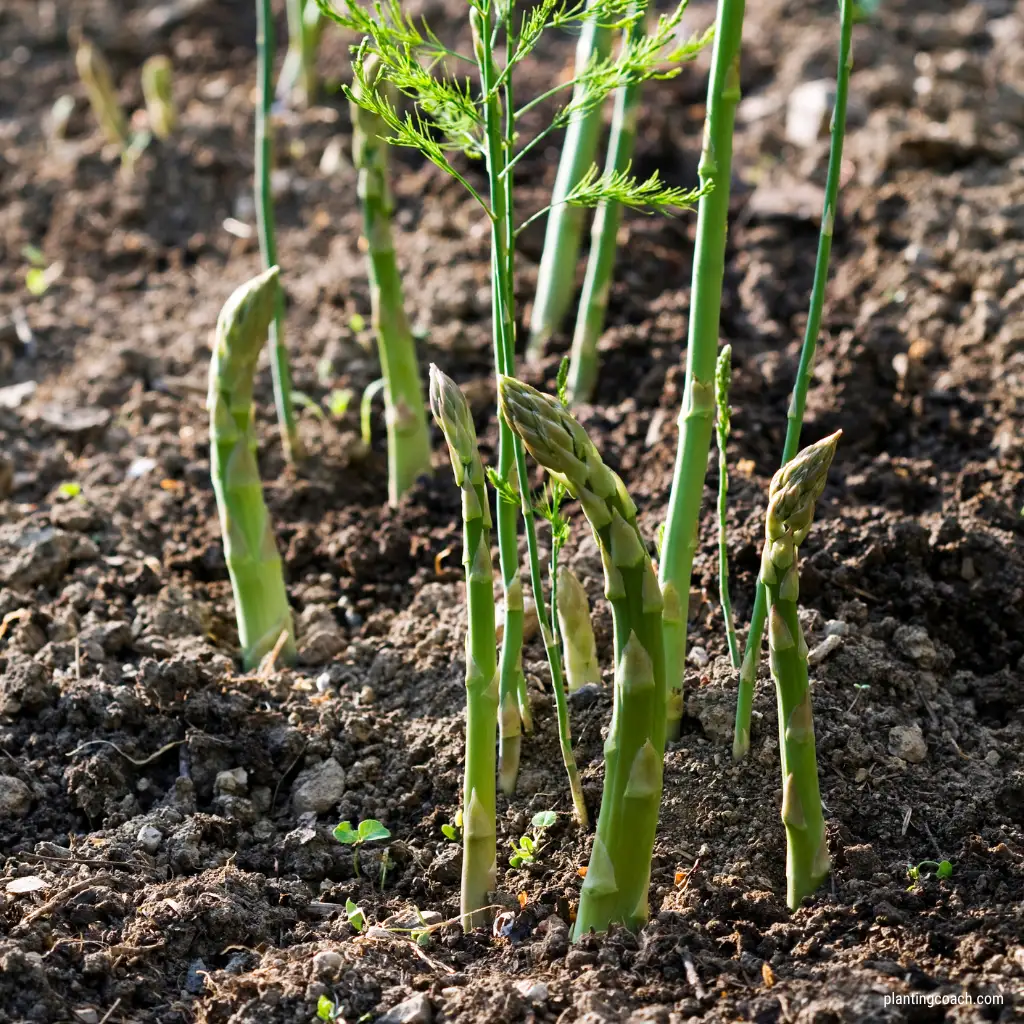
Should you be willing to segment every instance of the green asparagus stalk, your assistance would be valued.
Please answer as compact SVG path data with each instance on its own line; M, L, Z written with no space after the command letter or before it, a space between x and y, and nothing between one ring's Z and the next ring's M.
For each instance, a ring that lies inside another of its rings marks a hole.
M564 201L593 164L600 138L603 119L601 106L595 106L572 121L567 128L553 190L531 319L527 359L534 362L542 355L547 342L559 327L572 301L575 289L575 274L583 226L584 210ZM592 61L604 59L610 54L612 31L594 19L583 22L576 52L575 63L577 74ZM582 96L585 86L581 84L574 88L574 100ZM595 0L588 0L589 7Z
M432 413L447 442L456 482L462 493L465 568L468 614L466 642L466 684L467 712L465 769L463 793L463 829L464 841L460 912L465 930L488 924L488 894L496 885L496 825L495 746L498 711L498 688L490 534L491 520L484 472L477 447L476 433L469 407L457 384L431 364L429 396Z
M812 893L827 875L830 865L819 789L806 647L798 616L798 548L809 532L816 502L823 490L840 434L836 433L804 449L774 475L770 489L765 541L760 574L769 595L769 644L771 671L776 686L783 789L782 818L787 832L787 903L794 910L804 897Z
M109 142L124 148L128 145L129 139L128 125L123 111L118 101L109 64L96 46L84 38L77 47L75 57L76 69L85 87L91 108L101 129Z
M827 283L840 180L850 74L852 69L852 30L857 4L852 0L840 0L840 34L836 97L831 126L831 145L825 192L824 209L819 237L813 285L801 355L789 411L782 461L783 467L793 458L799 447L807 395L811 381ZM767 608L767 591L759 580L740 672L732 756L738 761L749 751L751 714Z
M257 98L255 116L255 200L259 240L264 269L277 264L273 201L271 189L272 147L270 111L273 96L271 82L274 47L273 22L269 0L256 0L257 30L256 42L257 56ZM276 406L282 445L289 462L300 462L303 454L297 429L292 396L292 385L288 354L284 339L284 294L277 288L277 305L269 334L270 357Z
M731 345L726 345L721 349L716 367L715 380L716 407L717 411L716 426L718 449L719 486L718 493L719 569L720 598L726 627L728 647L733 667L739 669L740 657L729 590L729 572L727 534L727 507L728 485L727 445L731 427L731 409L729 403L729 393L731 382Z
M603 932L616 923L635 930L647 920L650 870L662 787L662 764L665 740L666 683L662 622L662 597L647 549L636 525L636 508L618 475L606 466L584 430L557 400L507 376L500 379L499 398L502 413L536 461L580 502L597 540L605 569L606 594L613 608L616 670L613 718L605 750L605 776L603 797L592 854L583 888L574 934L577 938L593 930Z
M172 66L169 58L163 55L156 55L146 60L142 67L141 79L149 125L153 135L162 140L169 138L173 133L177 124L177 115L172 92Z
M286 0L286 11L288 27L288 46L278 83L277 95L280 100L285 101L294 96L302 106L309 106L315 98L317 89L316 54L321 29L320 10L312 0Z
M358 78L350 106L353 130L354 163L358 171L358 191L363 210L364 234L367 243L372 315L385 385L385 419L387 428L389 501L394 507L419 476L431 473L431 448L414 341L405 311L402 285L396 259L391 229L393 202L388 178L386 130L378 117L359 103L360 83ZM375 57L364 61L364 82L376 84L379 64Z
M618 231L621 221L621 204L611 199L602 202L596 209L592 226L591 245L572 344L568 388L574 402L590 401L599 372L597 346L604 327L616 256ZM615 96L605 169L605 173L624 172L630 167L635 143L641 86L637 84L618 89ZM624 45L642 38L645 31L643 19L639 19L630 28Z
M669 676L668 737L678 737L683 706L683 690L689 593L713 423L714 405L714 376L718 343L731 176L732 139L736 107L740 98L739 66L744 0L718 0L703 147L698 169L701 185L711 189L700 197L694 259L684 395L679 420L679 440L662 549L660 580L665 602L664 625L666 663Z
M236 289L223 307L218 320L210 371L208 405L210 416L211 475L220 517L226 563L232 584L243 663L247 670L254 668L279 642L283 632L288 635L277 656L286 663L294 657L293 623L286 592L281 559L263 496L256 456L257 445L253 411L253 380L256 364L273 316L279 287L277 267L273 267Z
M601 677L587 594L577 577L565 566L557 571L557 611L565 658L565 672L569 693L574 692L587 684L600 684Z

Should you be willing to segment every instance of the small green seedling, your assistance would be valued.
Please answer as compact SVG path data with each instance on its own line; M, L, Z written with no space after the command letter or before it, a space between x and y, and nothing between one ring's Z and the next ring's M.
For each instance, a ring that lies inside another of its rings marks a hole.
M350 389L335 389L330 392L324 401L329 411L332 416L339 419L343 417L347 411L355 393Z
M292 390L291 395L293 404L306 409L318 420L323 423L326 419L326 416L323 410L317 402L306 393L298 390Z
M360 313L355 313L350 316L348 326L352 332L358 334L365 330L366 326L365 318Z
M348 922L356 931L361 932L365 929L366 924L364 911L355 902L348 898L345 905L345 911Z
M551 810L538 812L531 821L531 827L534 831L534 835L525 834L517 840L511 840L510 845L513 851L513 855L509 860L510 867L516 868L535 863L540 853L546 846L540 842L543 831L555 824L557 813Z
M379 378L369 383L363 393L360 406L361 439L366 446L370 445L372 438L371 416L373 399L384 390L385 384L384 378Z
M354 829L350 821L343 821L333 831L333 835L341 844L353 846L353 864L356 876L359 877L358 850L364 843L382 840L390 837L391 833L382 823L374 819L368 819L360 822Z
M912 888L919 883L923 870L928 869L933 869L935 877L941 880L946 879L951 877L953 873L953 866L950 861L946 860L939 862L927 860L921 862L915 866L908 865L907 870L907 874L914 884L909 888Z
M49 288L63 273L63 263L57 262L49 265L45 256L37 246L27 245L22 248L22 255L30 265L26 272L25 279L26 288L33 297L41 297Z
M58 491L65 498L72 499L80 495L82 490L81 484L73 481L66 481L59 486Z
M443 824L441 827L442 834L449 840L453 842L461 842L462 836L463 817L461 809L456 812L453 822Z
M329 1022L337 1022L342 1021L341 1012L341 1007L336 1003L328 995L321 995L318 1000L317 1005L317 1019Z

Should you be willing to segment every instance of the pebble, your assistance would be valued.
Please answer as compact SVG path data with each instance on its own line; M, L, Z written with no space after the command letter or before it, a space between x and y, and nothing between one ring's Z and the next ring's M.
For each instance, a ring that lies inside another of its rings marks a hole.
M548 986L542 982L532 982L528 980L517 983L517 988L520 994L527 1002L534 1003L542 1003L547 1001L549 997L549 993Z
M808 665L817 665L823 661L836 651L843 646L844 640L842 636L837 634L829 634L822 642L811 649L808 655Z
M894 726L889 731L889 750L895 756L909 763L921 763L926 759L928 752L927 745L919 725L915 724L911 726Z
M899 653L916 664L923 669L929 669L934 667L937 661L937 652L933 642L925 629L919 626L899 626L893 636L893 643Z
M598 685L593 683L587 683L575 690L568 692L568 701L571 706L583 709L590 707L597 701L601 694L603 688Z
M246 795L248 788L248 776L245 768L237 767L233 769L219 772L215 779L214 788L216 795L235 795L242 796Z
M850 624L840 619L835 619L826 621L825 631L827 636L846 636L851 635L854 631Z
M361 705L370 705L374 703L377 695L371 686L367 685L360 690L358 697L358 703Z
M137 834L137 841L144 851L151 855L156 853L160 846L163 839L163 835L159 828L152 825L144 825Z
M335 807L345 792L345 772L341 765L333 758L329 758L323 762L301 772L296 779L293 789L292 802L293 810L296 814L311 812L318 814L325 813Z
M333 979L339 974L344 962L342 956L334 950L324 950L314 955L312 964L314 976L321 978Z
M689 652L687 656L687 661L692 665L699 669L705 668L710 663L710 657L704 648L695 645Z
M785 131L786 140L795 145L806 148L812 145L827 132L835 97L836 83L830 79L821 79L803 83L792 90L789 97L786 114Z
M334 688L331 673L325 671L318 676L316 680L316 688L318 693L322 695L332 693Z
M427 996L421 993L417 994L393 1007L377 1019L377 1024L432 1024L434 1015L432 1005Z
M32 793L28 786L18 778L12 776L0 775L0 820L12 818L22 818L28 813L32 800Z

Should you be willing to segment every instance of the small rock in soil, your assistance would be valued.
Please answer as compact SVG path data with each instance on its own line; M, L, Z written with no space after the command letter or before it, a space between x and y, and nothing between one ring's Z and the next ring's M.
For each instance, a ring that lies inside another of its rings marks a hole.
M594 683L587 683L568 694L568 700L571 706L578 708L582 710L591 706L597 701L600 696L602 691L602 687Z
M12 818L22 818L27 814L32 802L32 793L28 786L18 778L12 776L2 775L0 779L0 820Z
M457 884L461 878L462 856L462 848L457 844L450 844L443 847L437 854L427 870L427 876L430 880L443 885Z
M145 825L140 830L137 836L137 840L140 846L149 854L155 854L159 847L163 839L163 834L159 829L152 825Z
M339 802L345 791L345 771L333 757L300 773L295 781L292 799L293 811L297 814L308 812L319 814L328 812Z
M51 680L51 674L43 665L26 657L10 654L7 669L0 681L0 714L13 716L23 711L31 713L35 713L55 703L60 692Z
M910 726L895 726L889 730L889 746L890 752L900 759L912 763L921 763L927 758L928 749L921 730L917 724Z
M802 147L809 147L827 132L835 97L836 83L828 78L799 84L790 94L786 113L785 134L788 143Z
M881 870L882 866L881 861L869 843L846 847L842 853L851 875L858 879L870 879L873 874Z
M238 767L233 769L219 772L215 778L214 791L218 796L229 795L242 796L246 795L248 788L248 775L244 768Z
M937 659L937 653L933 642L924 628L917 626L901 626L894 631L893 642L898 652L908 659L915 662L923 669L929 669L935 666Z
M705 649L698 646L691 649L687 657L687 661L692 665L698 669L702 669L709 664L710 658Z
M402 1002L389 1010L377 1019L377 1024L432 1024L433 1018L433 1008L427 996L419 993L409 999Z
M843 646L844 640L842 636L834 633L827 636L822 642L811 649L808 655L808 665L814 665L819 664L827 658L833 653Z
M337 977L344 963L342 956L334 950L324 950L314 956L312 965L314 975L319 978L331 980Z

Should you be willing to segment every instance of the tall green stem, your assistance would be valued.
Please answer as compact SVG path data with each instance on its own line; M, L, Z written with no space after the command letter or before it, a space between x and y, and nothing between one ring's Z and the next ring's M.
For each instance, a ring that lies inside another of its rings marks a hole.
M840 34L836 97L831 126L831 140L824 206L808 315L798 370L787 418L787 430L781 463L784 467L795 455L799 447L807 396L812 376L825 296L840 182L850 74L852 69L852 33L855 0L840 0ZM749 750L752 706L768 604L766 588L759 579L740 673L733 744L734 759L742 759Z
M689 593L714 416L714 375L718 342L729 202L734 118L740 95L739 64L744 6L743 0L718 0L703 148L698 170L702 186L712 186L699 202L691 293L686 374L682 407L679 419L679 439L660 566L660 578L665 602L664 625L665 651L669 687L667 728L670 739L678 736L682 711Z
M431 472L431 448L415 347L405 310L401 279L397 265L391 229L393 203L388 179L386 131L380 119L359 104L358 83L350 106L353 128L354 162L359 174L358 190L363 209L364 235L367 242L372 314L385 385L385 415L388 444L388 487L390 504L395 505L418 477ZM369 57L364 68L366 82L374 83L377 73L376 60Z
M603 123L602 109L599 104L572 121L567 128L552 194L531 320L527 358L534 361L542 355L547 341L559 327L573 299L576 267L583 226L584 210L564 202L565 198L594 162ZM606 58L610 52L612 31L593 20L583 22L575 59L575 67L577 75L593 60ZM579 85L574 89L574 99L581 95L585 86Z
M605 750L605 777L601 809L574 932L577 938L592 930L603 932L616 923L635 930L647 920L650 871L662 786L666 699L661 594L651 561L636 523L636 509L621 480L603 461L584 430L558 401L506 376L500 383L499 397L502 411L537 462L579 500L599 546L605 570L605 591L613 610L616 661L614 711Z
M760 577L765 584L770 604L769 639L771 672L776 685L783 794L782 817L787 832L787 903L795 910L803 898L813 892L829 872L830 865L818 781L811 698L808 682L807 648L798 617L799 578L798 573L798 548L810 530L815 504L823 490L839 437L838 433L804 449L772 478Z
M256 456L257 446L253 412L253 379L259 354L271 324L279 286L276 266L236 289L219 314L210 370L208 404L210 419L211 476L220 518L226 563L231 581L244 666L250 671L287 635L278 652L278 660L288 663L294 656L293 624L283 577L282 564L263 495Z
M264 269L277 265L273 202L271 186L272 144L270 113L273 94L271 80L274 49L274 35L270 0L256 0L257 32L256 40L257 58L257 97L255 117L255 200L259 241ZM284 340L284 294L278 289L277 304L269 335L274 394L283 448L288 461L296 462L302 459L302 448L297 432L291 392L292 386L288 355Z
M285 59L278 82L278 97L286 102L292 94L296 94L299 102L306 107L315 99L317 85L316 66L316 52L320 31L320 10L312 0L286 0L286 10L288 25L288 46Z
M719 575L720 599L726 628L728 647L733 668L739 668L740 659L729 589L729 570L727 536L728 471L727 446L731 423L731 410L729 404L729 394L731 379L731 346L727 345L722 348L718 358L715 376L715 390L717 414L716 425L719 476L718 499Z
M621 205L613 200L605 200L597 207L592 225L591 246L573 338L568 383L569 394L575 402L589 401L596 383L598 371L597 346L604 327L617 249L617 237L621 219ZM616 91L604 173L624 172L630 164L633 154L641 87L633 84ZM644 22L641 18L631 28L624 45L641 40L645 31Z
M466 750L463 795L463 824L464 844L461 895L462 926L467 930L487 924L488 893L494 889L496 876L496 762L495 747L498 713L498 689L492 566L490 552L490 517L484 471L478 452L476 434L468 405L457 385L432 365L430 377L430 401L432 412L448 443L455 479L462 492L465 567L468 617L466 644L466 689L467 705Z

